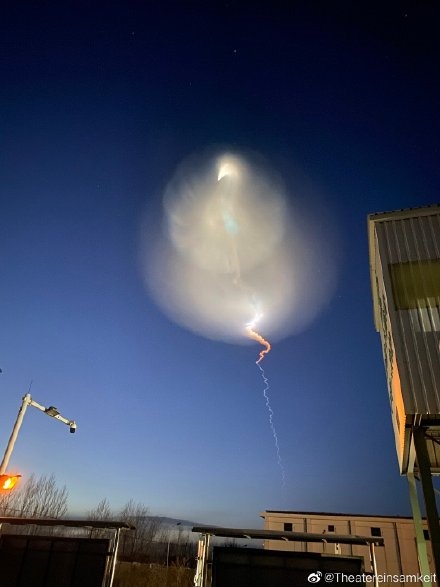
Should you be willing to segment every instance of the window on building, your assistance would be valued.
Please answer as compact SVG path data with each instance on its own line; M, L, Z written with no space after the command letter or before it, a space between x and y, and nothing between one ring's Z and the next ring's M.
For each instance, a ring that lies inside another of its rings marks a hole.
M291 523L284 523L284 531L293 531L293 524Z
M331 524L329 525L328 526L328 532L335 532L335 526Z
M377 527L371 527L371 536L378 537L382 537L381 528Z
M390 265L390 274L395 305L397 310L421 309L426 308L438 308L440 305L440 259L433 259L414 262L396 263Z
M424 538L426 540L430 540L429 531L426 529L423 530Z

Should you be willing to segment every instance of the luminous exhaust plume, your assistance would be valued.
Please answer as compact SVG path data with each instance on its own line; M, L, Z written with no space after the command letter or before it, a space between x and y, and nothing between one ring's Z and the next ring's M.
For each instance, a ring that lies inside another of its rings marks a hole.
M278 460L284 476L268 393L269 385L260 364L271 348L268 340L275 341L304 329L316 316L329 299L335 282L335 248L332 233L327 224L328 211L320 213L311 190L299 184L289 199L289 205L279 178L258 160L235 153L210 154L188 159L179 168L167 186L164 197L165 222L163 234L158 234L157 224L153 225L150 218L146 217L143 234L143 270L147 288L163 311L175 322L207 338L243 344L252 339L264 345L257 361L265 383L264 395L270 416L270 422L277 449ZM250 315L257 317L249 323Z
M265 339L254 329L256 323L261 316L258 316L250 323L246 326L246 330L250 338L257 341L265 347L259 354L259 357L256 363L259 368L264 384L263 394L266 402L266 406L269 414L269 423L274 440L277 456L277 462L281 472L283 487L285 484L285 480L286 476L284 466L282 461L277 432L274 422L274 413L270 403L269 392L270 387L268 378L266 377L264 369L260 364L268 353L271 351L271 344Z
M254 330L253 322L247 325L246 330L250 338L258 342L266 348L260 351L259 358L256 362L257 366L264 359L265 355L269 353L271 349L270 343L261 336L258 332Z
M297 184L288 200L279 178L258 160L233 153L193 157L181 165L167 186L164 196L164 222L162 235L157 223L147 216L144 223L142 269L147 287L158 304L173 321L205 337L244 345L250 339L243 335L243 328L257 311L264 314L258 329L273 342L305 329L329 300L335 279L335 248L331 230L327 229L329 214L314 204L314 193L308 188Z

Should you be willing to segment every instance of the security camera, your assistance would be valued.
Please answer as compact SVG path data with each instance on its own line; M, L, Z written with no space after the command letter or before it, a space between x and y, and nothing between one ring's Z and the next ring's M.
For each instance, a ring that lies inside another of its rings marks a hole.
M44 410L46 414L52 417L55 417L59 415L59 412L57 408L53 406L50 406Z
M75 422L71 422L70 425L70 433L75 433L76 431L77 426Z

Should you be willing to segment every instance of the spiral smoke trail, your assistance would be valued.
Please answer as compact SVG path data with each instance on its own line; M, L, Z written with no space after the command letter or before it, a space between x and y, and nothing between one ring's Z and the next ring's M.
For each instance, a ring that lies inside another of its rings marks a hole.
M281 472L282 480L282 485L285 486L286 475L285 470L281 456L277 431L274 422L274 415L269 396L269 390L270 388L269 381L261 364L265 357L271 350L271 344L256 331L254 322L258 321L258 315L253 322L247 325L246 329L249 337L263 345L265 348L260 351L258 360L256 362L261 374L264 384L263 394L265 399L269 417L269 423L274 440L277 457L277 462Z

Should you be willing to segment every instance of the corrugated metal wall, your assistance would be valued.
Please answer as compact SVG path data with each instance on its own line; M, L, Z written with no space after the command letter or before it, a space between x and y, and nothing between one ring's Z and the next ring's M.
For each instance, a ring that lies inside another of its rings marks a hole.
M375 223L377 250L383 272L383 284L398 368L401 381L404 404L406 414L440 415L440 212L420 215L414 210L412 217L403 217L398 213L394 220L391 213L381 221L380 214Z

